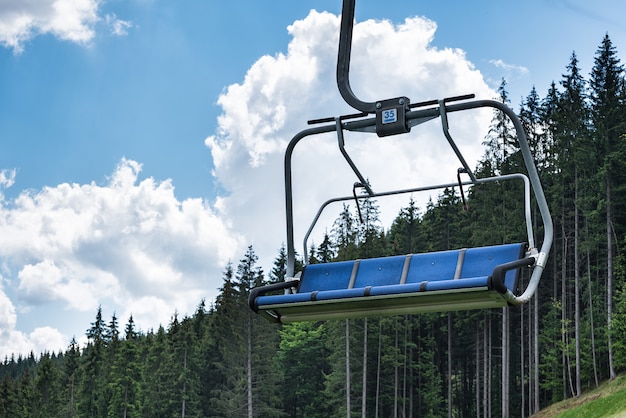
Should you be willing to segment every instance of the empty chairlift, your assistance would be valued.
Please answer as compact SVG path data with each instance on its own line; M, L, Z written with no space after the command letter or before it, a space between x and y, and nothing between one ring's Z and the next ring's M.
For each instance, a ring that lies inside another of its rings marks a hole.
M309 122L315 126L297 134L288 145L284 162L287 239L287 281L254 288L250 291L249 304L251 309L271 321L285 323L382 315L449 311L501 307L526 303L533 296L540 280L552 242L553 231L551 217L522 125L513 111L502 103L491 100L476 100L470 95L411 104L407 96L373 102L364 102L355 97L350 87L348 76L355 0L344 0L340 35L337 71L337 83L344 100L361 113ZM523 181L525 194L519 198L524 208L527 237L526 242L416 254L306 265L296 273L292 184L292 154L297 144L313 135L336 132L339 150L358 179L352 195L328 200L319 209L304 239L304 252L306 256L306 242L322 212L329 204L364 197L382 197L399 194L504 181ZM443 135L461 163L457 183L429 185L408 189L374 193L344 148L344 131L376 132L380 137L406 133L419 124L437 118L441 120ZM473 173L449 132L447 114L484 107L497 109L509 118L514 127L527 174L518 173L485 178L479 178ZM531 194L533 194L543 223L543 241L540 247L536 246L531 215ZM530 269L530 279L524 290L518 291L521 268ZM366 190L364 196L356 196L356 187ZM461 182L460 173L468 174L469 181Z

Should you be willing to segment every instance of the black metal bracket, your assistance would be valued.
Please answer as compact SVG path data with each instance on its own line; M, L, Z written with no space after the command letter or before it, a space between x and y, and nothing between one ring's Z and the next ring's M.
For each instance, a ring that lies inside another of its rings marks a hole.
M376 132L379 137L383 137L398 134L410 132L410 127L407 122L406 114L410 109L410 101L406 96L397 98L380 101L376 103Z

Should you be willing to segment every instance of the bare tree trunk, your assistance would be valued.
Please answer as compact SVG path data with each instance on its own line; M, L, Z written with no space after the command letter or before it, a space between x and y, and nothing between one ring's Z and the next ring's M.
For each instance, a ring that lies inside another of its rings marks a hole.
M613 360L612 334L611 325L612 318L613 278L613 242L612 235L611 186L609 176L607 172L606 187L606 207L607 205L606 220L607 246L607 316L608 338L609 376L612 381L616 376Z
M563 390L563 398L568 398L567 389L568 364L567 357L567 330L566 326L567 316L566 314L567 310L567 288L566 284L567 258L567 238L565 234L566 233L564 223L564 216L562 216L563 221L562 224L562 248L561 293L561 342L564 349L562 353L562 368Z
M409 316L405 315L404 320L404 348L403 371L403 375L402 398L402 417L406 417L406 398L407 400L406 393L407 379L408 357L408 352L407 352L409 344L408 343L408 317Z
M345 319L345 344L346 368L346 401L347 417L350 418L351 416L350 391L351 393L350 376L350 324L349 319Z
M503 307L502 310L502 418L509 418L509 368L510 364L509 359L509 311L507 307Z
M489 371L489 358L490 358L488 337L489 337L488 329L489 325L489 314L485 312L485 320L483 332L483 416L486 418L490 418L489 411L489 384L490 380Z
M362 380L362 417L364 418L366 417L367 385L367 360L368 352L367 354L368 331L368 319L366 316L364 319L364 327L363 348L362 375L363 373Z
M537 289L534 298L534 380L533 378L534 388L533 395L534 407L532 413L536 413L540 410L539 387L539 293L539 289Z
M481 396L480 387L481 378L480 380L481 373L480 368L480 330L481 329L477 328L476 333L476 368L475 372L476 376L476 414L477 418L480 418L480 410L481 412L480 403Z
M397 363L394 367L394 417L397 418L398 416L398 402L399 380L399 372L398 368ZM398 323L396 318L395 327L395 348L394 352L397 356L398 350Z
M448 328L447 349L448 353L447 357L448 363L447 384L448 394L448 417L452 418L452 319L451 314L452 313L448 312Z
M382 342L382 319L379 319L379 336L378 343L377 366L377 380L376 385L375 408L375 417L378 418L379 410L379 406L380 384L381 360Z
M253 406L252 383L252 319L250 313L248 316L248 330L247 353L247 401L248 417L253 418ZM183 405L183 418L184 416L184 403Z
M414 347L413 344L408 344L408 341L407 344L409 347L408 360L409 358L409 380L408 378L409 385L408 394L409 400L409 411L414 411L414 372L413 361L414 357L413 350ZM411 326L409 329L409 340L413 341L413 330ZM412 325L412 321L408 321L408 325ZM412 416L412 412L408 415Z
M575 393L576 398L580 397L582 393L581 380L581 371L580 334L580 277L579 242L579 219L578 196L578 174L576 169L575 178L575 182L574 225L574 255L575 303L575 317L574 321L575 329L575 380L576 384Z
M595 340L595 327L594 323L593 302L592 291L591 268L590 251L588 248L586 253L587 257L587 269L589 296L590 328L591 326L591 338L592 360L594 375L595 386L598 387L599 385L599 381L597 369L596 351ZM585 220L585 227L586 233L588 236L588 222L589 221Z
M487 385L488 405L487 411L488 413L488 417L492 417L492 385L491 372L493 364L492 363L492 333L491 312L489 312L488 317L489 318L488 325L488 333L487 340L488 348L487 346L488 358L488 369L487 373L488 380L486 381Z
M526 363L524 355L524 305L522 305L520 311L520 372L520 380L522 392L522 418L526 418ZM530 343L528 346L528 350L530 353ZM530 335L530 331L528 334Z

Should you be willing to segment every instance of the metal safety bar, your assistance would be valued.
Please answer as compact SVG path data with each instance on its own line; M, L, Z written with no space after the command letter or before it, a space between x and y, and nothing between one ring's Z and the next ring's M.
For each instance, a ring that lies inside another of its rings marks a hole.
M460 182L461 186L476 185L513 180L521 180L524 184L524 212L529 253L536 253L535 240L532 224L531 199L530 197L531 191L530 183L528 177L521 173L514 173L505 175L476 179L473 181ZM361 199L384 197L398 195L450 188L459 186L459 182L425 186L405 189L393 190L378 193L359 195L356 198ZM326 208L334 203L356 200L355 199L355 195L332 198L327 200L321 205L313 219L303 239L303 251L305 263L308 258L308 241L319 219Z

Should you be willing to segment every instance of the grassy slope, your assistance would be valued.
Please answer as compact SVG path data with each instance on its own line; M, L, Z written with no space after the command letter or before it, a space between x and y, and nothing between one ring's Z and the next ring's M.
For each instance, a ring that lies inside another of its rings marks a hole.
M602 384L600 387L585 393L579 399L569 399L556 403L541 411L532 417L539 418L551 418L555 417L564 418L599 418L603 417L608 418L626 417L626 375L620 375L615 380Z

